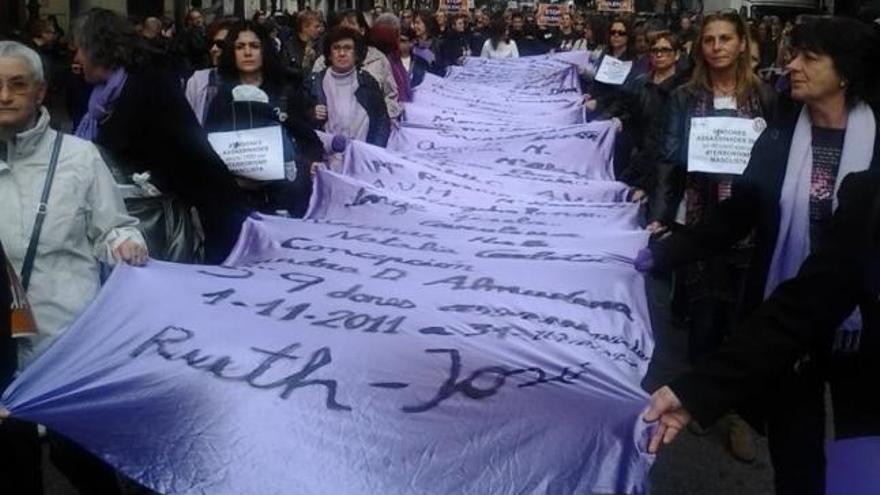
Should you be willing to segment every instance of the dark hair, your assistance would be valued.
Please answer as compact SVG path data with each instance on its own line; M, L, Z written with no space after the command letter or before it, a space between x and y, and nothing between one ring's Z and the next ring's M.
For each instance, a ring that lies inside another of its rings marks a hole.
M360 33L350 28L337 25L329 30L325 38L323 46L323 54L325 58L325 63L328 68L331 64L331 48L333 44L346 39L352 39L355 45L356 65L360 65L365 58L367 49L363 37Z
M263 86L268 88L270 92L279 92L285 83L284 70L273 44L265 27L253 20L248 20L237 22L230 26L223 51L220 56L217 70L222 79L229 81L237 81L240 77L235 58L235 43L240 33L245 32L253 32L261 42L262 66L261 70Z
M431 12L427 10L419 10L415 13L414 18L418 17L426 27L426 34L428 39L431 39L435 37L438 30L436 21L433 16Z
M195 12L196 13L202 14L201 10L197 8L193 8L187 12L185 18L185 27L191 27L192 25L192 16Z
M400 31L400 37L404 37L411 41L411 42L415 40L415 34L412 28L410 27L403 27Z
M609 23L607 22L605 17L597 15L592 15L587 20L587 22L593 35L593 39L596 46L606 46L608 43L608 37ZM593 50L593 47L589 48Z
M497 49L499 44L502 39L505 39L508 31L508 26L505 20L501 17L496 17L491 22L488 30L490 42L493 49Z
M30 22L28 26L28 32L32 38L37 38L41 36L43 32L48 31L50 26L49 21L37 18Z
M860 99L875 103L880 99L880 68L880 49L877 31L869 25L856 20L844 17L831 17L827 18L813 18L795 26L792 35L792 50L808 51L828 56L832 59L833 65L840 78L846 82L846 97L848 104L852 105Z
M626 32L626 45L622 60L630 60L635 58L635 51L634 47L636 35L631 23L627 20L620 17L612 19L608 24L609 35L608 42L606 46L606 52L609 52L610 48L610 32L613 28L614 24L622 24Z
M332 27L338 27L346 19L353 18L358 26L364 33L364 35L368 35L369 28L364 15L362 12L352 9L348 9L337 12L333 19Z
M121 67L131 69L146 62L148 55L145 41L138 35L130 22L115 12L106 9L94 8L78 19L74 32L76 43L85 53L92 64L110 69Z
M206 32L209 42L213 40L217 33L223 30L229 30L239 19L232 17L228 18L221 18L213 21L208 27Z

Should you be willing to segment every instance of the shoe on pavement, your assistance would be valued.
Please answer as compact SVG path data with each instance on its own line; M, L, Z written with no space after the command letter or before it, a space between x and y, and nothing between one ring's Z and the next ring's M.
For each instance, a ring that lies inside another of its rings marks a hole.
M736 415L730 416L729 436L731 453L734 458L745 463L751 463L755 461L757 457L757 448L754 434L751 428L743 419Z

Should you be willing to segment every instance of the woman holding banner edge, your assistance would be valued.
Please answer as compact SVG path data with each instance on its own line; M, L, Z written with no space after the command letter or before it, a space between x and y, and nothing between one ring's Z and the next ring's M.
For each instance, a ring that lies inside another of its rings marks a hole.
M794 57L788 66L792 82L791 98L798 103L784 106L786 111L756 141L748 167L734 185L731 197L719 203L702 222L677 230L639 255L636 265L641 269L667 270L723 252L754 230L754 254L744 284L744 309L752 310L781 283L793 277L808 254L822 247L817 234L826 227L837 205L835 195L846 174L880 167L880 139L877 106L880 83L880 50L876 32L869 26L847 18L822 18L799 24L793 34ZM750 419L765 421L780 493L808 494L823 482L816 477L823 476L825 415L823 372L829 363L840 364L858 354L858 336L862 325L858 313L852 314L838 332L835 353L810 354L779 380L769 414L752 414ZM832 379L832 394L836 405L853 403L859 392ZM651 383L665 383L674 377L651 379ZM837 423L837 430L846 431L848 425Z
M647 229L657 235L673 224L695 225L714 212L719 202L729 197L736 171L697 172L689 145L689 139L694 126L717 122L718 117L728 118L745 126L765 125L775 114L777 97L773 90L758 79L751 70L748 34L744 20L733 11L706 15L694 52L695 69L690 82L674 90L668 100L655 168L656 183L649 201ZM691 363L719 346L739 318L743 289L753 249L751 239L746 239L706 260L682 267L677 272L675 292L678 303L684 304L688 337L688 357ZM737 459L747 462L753 461L757 453L751 431L741 419L733 415L730 430L730 449ZM694 426L696 433L705 433Z

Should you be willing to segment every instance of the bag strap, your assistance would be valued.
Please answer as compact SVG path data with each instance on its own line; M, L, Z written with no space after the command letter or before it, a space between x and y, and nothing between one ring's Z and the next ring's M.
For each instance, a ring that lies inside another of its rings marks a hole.
M53 147L45 181L32 232L22 268L21 279L21 283L24 290L27 291L36 256L36 252L42 228L47 212L47 207L49 196L55 173L63 139L63 132L57 132Z

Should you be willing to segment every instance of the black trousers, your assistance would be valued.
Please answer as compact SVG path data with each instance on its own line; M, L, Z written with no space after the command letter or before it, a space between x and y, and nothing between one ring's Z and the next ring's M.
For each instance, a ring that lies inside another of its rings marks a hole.
M43 495L42 447L35 424L11 419L0 425L0 493L20 495ZM68 480L81 495L123 495L115 471L110 466L61 435L49 432L47 436L50 459L55 466Z
M767 419L767 437L771 459L774 469L774 482L777 495L823 495L825 491L826 460L825 455L826 422L825 403L825 376L814 367L808 365L806 369L780 387L775 392L775 403Z

